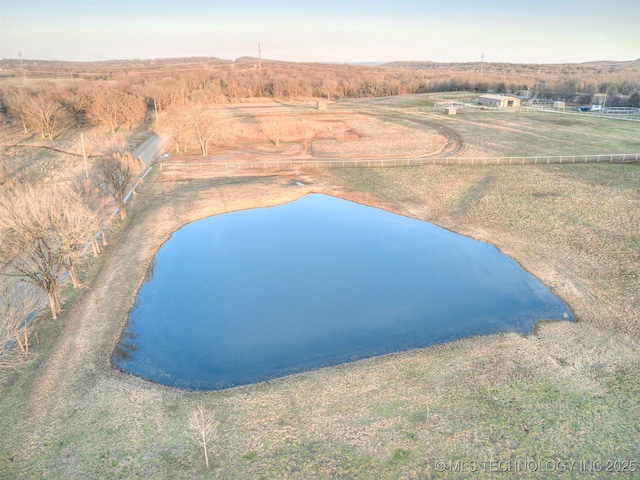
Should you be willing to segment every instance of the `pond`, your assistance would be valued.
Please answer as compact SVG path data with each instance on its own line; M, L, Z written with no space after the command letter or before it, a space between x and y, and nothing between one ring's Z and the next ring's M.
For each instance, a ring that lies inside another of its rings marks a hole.
M529 334L538 320L573 319L567 306L550 292L547 287L490 244L480 242L423 222L325 195L311 194L289 204L217 215L189 224L174 233L158 252L139 291L121 340L112 357L117 368L163 385L195 390L216 390L268 380L296 373L385 354L438 344L469 336L511 331Z

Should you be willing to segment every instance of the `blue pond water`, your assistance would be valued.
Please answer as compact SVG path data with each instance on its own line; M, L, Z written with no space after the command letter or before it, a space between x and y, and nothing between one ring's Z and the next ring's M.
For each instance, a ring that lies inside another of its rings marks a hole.
M369 357L441 343L468 336L508 331L529 333L538 320L572 318L569 309L534 277L492 246L445 230L434 225L324 195L310 195L282 206L229 213L204 219L180 228L160 249L139 292L122 339L112 358L118 368L158 383L188 389L215 390L267 380L295 373Z

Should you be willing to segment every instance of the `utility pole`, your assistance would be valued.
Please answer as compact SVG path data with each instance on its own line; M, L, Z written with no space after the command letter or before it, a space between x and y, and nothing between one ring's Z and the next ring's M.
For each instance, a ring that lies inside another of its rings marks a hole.
M87 159L84 142L83 135L81 132L81 140L82 150L84 161L84 165L86 177L88 179L89 177L87 163Z
M258 43L258 70L261 70L262 66L261 61L261 45L262 44Z
M480 74L481 73L482 75L483 71L484 65L484 60L485 56L483 52L481 55Z
M22 53L20 52L18 52L18 56L20 61L22 78L23 80L23 85L27 86L26 85L26 82L24 66L22 55Z

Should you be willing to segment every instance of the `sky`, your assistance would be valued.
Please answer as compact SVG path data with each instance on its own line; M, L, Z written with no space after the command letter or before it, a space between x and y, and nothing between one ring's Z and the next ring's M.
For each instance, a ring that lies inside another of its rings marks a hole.
M258 43L263 58L300 62L387 62L401 60L447 62L477 62L483 57L486 62L540 63L574 63L603 60L623 61L640 59L640 0L270 0L0 0L0 58L83 61L162 58L201 56L234 59L244 56L258 56Z

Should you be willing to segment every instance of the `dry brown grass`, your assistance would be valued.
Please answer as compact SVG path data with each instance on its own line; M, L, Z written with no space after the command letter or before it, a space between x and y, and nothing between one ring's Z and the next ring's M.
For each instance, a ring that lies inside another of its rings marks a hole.
M640 354L638 314L640 169L636 164L508 167L436 167L286 172L261 172L259 176L233 174L184 176L160 174L142 186L118 239L89 271L87 292L67 306L60 321L40 324L40 342L27 366L0 374L0 474L4 478L462 478L447 462L460 461L463 466L494 460L587 461L637 461L640 406ZM306 373L261 384L217 392L187 392L156 385L115 370L109 361L153 255L174 230L191 221L217 213L284 203L310 192L326 193L428 221L498 246L552 288L572 309L580 322L543 323L530 335L505 334L465 339L447 345L390 355ZM217 414L220 434L210 470L202 468L202 453L191 441L187 416L198 401ZM601 476L578 471L552 472L548 470L524 475L532 478ZM495 474L481 468L475 476L491 479ZM445 472L435 471L438 461L445 461ZM451 121L487 119L461 116ZM621 132L623 142L634 132Z
M142 143L150 135L145 126L129 131L119 131L114 134L106 132L104 127L84 127L80 129L70 126L56 136L53 141L42 140L32 133L25 133L8 124L0 125L0 161L7 166L8 173L16 182L31 183L68 181L78 175L82 175L84 171L80 133L83 133L89 166L96 156L110 155L113 150L124 148L133 149Z
M497 203L493 195L502 195L515 205L532 203L522 182L538 194L555 185L575 195L592 196L588 181L599 183L603 196L628 188L618 180L638 176L637 167L611 166L609 170L595 170L589 164L581 170L544 167L503 170L491 168L444 168L356 170L312 174L299 172L291 176L229 177L203 181L146 183L119 242L112 249L92 288L67 311L61 323L45 325L43 350L29 368L2 385L0 427L11 434L0 439L0 472L4 477L197 478L459 478L459 472L436 472L437 461L483 462L497 459L626 460L637 458L635 420L640 413L637 397L640 392L640 350L636 337L607 327L610 319L597 317L601 303L623 320L626 300L618 295L599 296L608 279L589 278L598 288L579 284L594 271L554 253L558 243L539 232L544 220L498 221L514 207ZM442 346L386 356L227 391L204 393L186 392L159 386L114 370L108 362L151 258L170 233L186 222L220 212L276 204L295 199L308 192L323 192L426 219L495 243L544 279L555 279L554 289L573 307L581 323L561 322L541 325L533 335L506 334L467 339ZM210 471L201 467L201 452L193 446L187 426L188 416L196 401L216 412L220 435ZM618 213L620 230L639 206ZM583 215L567 204L566 211L579 224ZM615 197L605 211L610 213L623 197ZM576 244L568 244L561 254L576 250ZM602 238L619 238L603 231ZM481 477L490 478L491 472L479 472ZM533 246L529 240L542 234ZM608 187L598 179L609 178Z

